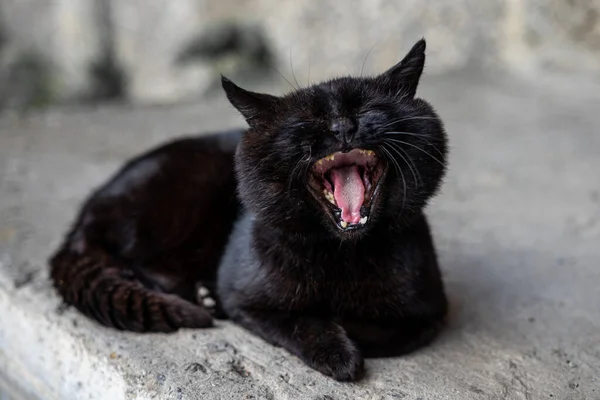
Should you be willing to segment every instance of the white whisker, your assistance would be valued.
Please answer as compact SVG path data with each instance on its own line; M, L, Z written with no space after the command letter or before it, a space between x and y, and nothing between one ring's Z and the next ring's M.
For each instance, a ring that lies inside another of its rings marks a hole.
M379 129L384 129L398 123L413 120L435 120L438 118L432 117L405 117L407 118L403 118L395 120L394 120L383 126Z
M419 138L419 139L424 141L434 148L442 158L444 155L438 148L438 147L428 140L424 138L424 135L420 135L415 133L409 132L401 132L397 131L399 132L387 132L383 134L386 135L392 135L397 134L413 136Z
M302 158L298 161L290 174L288 178L288 191L291 191L294 180L296 177L296 172L300 167L302 164L306 164L305 165L303 180L305 183L306 181L307 174L308 172L308 168L310 164L310 160L312 155L312 148L310 148L310 152L306 155L307 156Z
M390 161L393 163L401 178L403 185L403 195L402 212L405 208L406 200L406 181L403 173L397 162L391 154L384 146L380 146L380 149L385 152L388 156Z
M392 141L407 145L419 150L420 151L424 153L440 164L443 167L445 167L445 164L441 161L435 157L425 150L417 146L410 143L395 139L386 139Z
M418 186L420 181L422 185L422 182L423 184L420 174L418 173L418 169L410 157L410 155L403 149L399 147L393 145L392 143L386 142L392 150L394 150L402 159L407 165L411 171L415 184L415 186ZM410 164L409 161L399 152L401 151L407 156L410 161ZM417 177L415 173L415 170L419 176L419 181L418 183L417 181ZM413 166L415 167L413 170Z

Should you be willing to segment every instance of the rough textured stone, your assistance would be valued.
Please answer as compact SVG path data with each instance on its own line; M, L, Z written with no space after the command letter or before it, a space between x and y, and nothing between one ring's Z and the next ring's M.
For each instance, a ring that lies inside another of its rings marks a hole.
M600 70L600 0L456 0L451 2L440 0L325 0L317 2L266 0L174 0L4 0L0 6L8 27L9 39L20 49L30 46L49 58L55 70L59 97L68 97L95 86L88 70L109 49L116 65L123 68L129 84L125 93L133 102L168 103L200 96L215 86L219 73L229 74L252 67L243 49L235 49L226 57L196 59L185 63L177 62L181 52L193 43L206 40L223 26L235 25L244 32L241 37L252 37L255 27L262 29L276 59L276 67L293 85L332 76L360 72L371 73L383 70L396 63L413 43L423 36L428 39L429 73L443 73L476 64L494 70L506 69L536 74L540 70L562 70L597 75ZM260 72L264 76L274 73L268 67ZM259 75L254 74L245 81L255 81ZM252 40L240 45L253 47Z
M51 89L58 98L69 98L85 96L91 90L90 67L102 57L102 28L98 15L98 8L95 0L3 0L0 6L0 15L5 32L8 47L3 50L11 53L9 58L17 60L25 54L35 54L44 59L52 76Z
M215 101L172 108L59 110L32 117L26 121L0 119L0 374L39 399L107 398L112 399L378 399L594 399L600 397L600 307L599 276L600 237L599 129L600 87L584 79L539 75L534 82L497 75L491 78L468 71L456 75L426 76L421 93L435 104L446 123L452 142L451 168L442 194L429 208L451 305L450 325L433 345L407 357L367 360L368 376L358 384L339 384L305 367L300 361L225 321L208 330L186 330L170 335L139 335L106 329L61 306L47 279L46 257L58 244L83 197L128 158L157 143L180 134L238 126L241 121L220 95Z
M176 59L183 46L201 30L202 26L201 12L198 1L182 0L183 1L111 0L111 10L113 17L115 33L114 37L116 57L120 60L127 72L129 96L133 101L155 102L168 103L186 98L193 94L199 94L206 90L210 80L210 68L200 64L194 64L183 66L177 64Z
M257 8L277 49L276 54L281 54L281 68L290 76L292 63L300 82L306 82L310 65L311 78L316 80L334 75L359 73L365 63L365 72L381 71L398 62L413 44L423 36L428 40L429 71L438 72L461 68L477 55L488 51L489 36L485 31L485 26L497 27L503 2L484 2L473 0L462 0L450 2L431 0L400 1L386 0L343 2L332 0L324 0L317 7L308 2L294 2L256 1L248 5L248 10Z
M499 59L513 69L530 71L549 70L576 71L597 74L600 69L600 0L508 0L506 4L506 11L502 27L503 33L501 37Z

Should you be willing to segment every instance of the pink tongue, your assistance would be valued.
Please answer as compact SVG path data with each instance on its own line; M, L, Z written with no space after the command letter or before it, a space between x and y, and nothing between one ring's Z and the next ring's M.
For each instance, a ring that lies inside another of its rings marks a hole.
M337 204L342 210L342 220L354 225L360 221L360 209L364 200L364 194L365 188L358 169L356 165L339 168L335 168L331 170L331 178L333 182L334 190L334 197Z

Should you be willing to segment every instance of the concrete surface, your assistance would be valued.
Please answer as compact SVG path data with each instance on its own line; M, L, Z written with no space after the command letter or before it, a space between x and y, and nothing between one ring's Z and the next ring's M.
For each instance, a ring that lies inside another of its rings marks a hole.
M236 126L242 122L223 100L168 108L76 110L57 110L22 121L0 119L0 374L27 397L45 399L406 399L544 399L587 400L600 399L600 89L600 83L569 77L538 76L527 80L498 76L488 78L474 72L440 77L426 77L421 94L436 105L447 124L453 148L450 173L442 194L429 208L452 308L449 326L433 345L408 357L367 361L368 377L358 384L338 383L311 370L282 350L274 348L227 322L209 330L184 331L170 335L141 335L108 330L61 306L47 279L46 259L59 242L83 197L119 166L123 160L167 138L187 133Z

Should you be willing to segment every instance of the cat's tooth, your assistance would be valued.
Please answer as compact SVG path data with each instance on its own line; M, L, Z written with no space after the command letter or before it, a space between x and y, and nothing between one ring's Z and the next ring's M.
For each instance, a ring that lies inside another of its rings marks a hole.
M365 216L361 218L359 222L363 225L366 224L366 223L368 219L368 218L369 217Z
M324 189L323 192L324 195L327 200L334 205L335 205L335 202L333 193L327 189Z
M366 152L369 156L373 156L374 155L374 151L370 150L367 150Z
M321 159L317 161L317 165L322 165L323 161L322 159Z
M340 224L342 227L343 228L345 229L348 225L348 223L346 221L342 220Z

